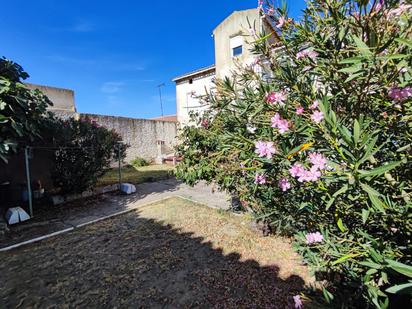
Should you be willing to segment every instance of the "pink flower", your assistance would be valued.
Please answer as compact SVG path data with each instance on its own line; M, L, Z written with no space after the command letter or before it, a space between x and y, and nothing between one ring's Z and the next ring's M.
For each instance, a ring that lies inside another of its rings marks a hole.
M312 168L317 168L315 169L321 170L325 169L327 161L327 159L320 153L317 152L313 152L309 154L309 159L312 164L313 164Z
M279 92L272 92L267 95L266 100L269 104L278 104L282 106L284 105L284 101L285 101L287 97L287 93L285 91L281 91Z
M278 184L282 191L284 192L291 188L291 185L287 178L283 178L279 180Z
M388 95L392 100L399 102L402 102L409 98L410 97L412 97L412 89L409 87L400 88L398 87L393 87L389 90Z
M273 142L269 142L259 141L255 143L255 147L256 147L255 153L259 155L259 157L266 157L267 159L271 159L273 154L275 154L277 151L275 147Z
M303 303L299 295L295 295L294 297L293 295L294 305L295 309L302 309L303 307Z
M301 51L296 54L296 58L298 59L309 58L313 60L317 60L316 59L319 54L315 51L304 50L302 51Z
M272 16L273 16L275 12L274 8L271 7L271 9L270 7L267 13L267 15Z
M280 134L283 134L289 130L289 122L287 120L283 119L279 121L278 125L278 129Z
M410 13L412 10L412 5L408 4L401 3L399 7L396 9L392 9L388 12L388 16L393 17L398 17L404 14L405 13Z
M297 175L298 177L298 181L301 182L314 182L318 181L321 176L321 172L316 168L313 167L309 170L303 169L299 175Z
M376 12L378 12L383 8L384 2L385 1L381 0L377 3L376 4L373 10Z
M304 168L301 163L295 163L289 170L290 173L292 177L299 177L305 169Z
M311 114L311 118L315 123L319 123L324 119L324 115L323 112L319 111L314 111L312 115Z
M314 233L309 233L305 236L307 245L308 244L319 243L323 241L324 237L323 236L320 232L316 232Z
M273 129L274 128L276 128L280 120L282 119L279 113L276 113L271 119Z
M270 125L274 128L278 128L279 132L282 134L289 130L289 122L286 120L281 118L281 117L277 112L271 119L272 125Z
M263 174L259 174L258 172L255 176L255 184L265 184L266 182L266 176Z
M201 123L201 126L205 128L208 128L209 124L209 120L207 119L203 119Z
M302 106L298 106L296 110L296 114L299 115L303 114L305 110L304 109Z
M284 16L281 16L278 20L277 25L276 23L276 27L280 29L281 28L284 26L287 20L286 19Z
M315 100L311 106L309 108L313 110L318 108L319 104L319 101L317 100Z

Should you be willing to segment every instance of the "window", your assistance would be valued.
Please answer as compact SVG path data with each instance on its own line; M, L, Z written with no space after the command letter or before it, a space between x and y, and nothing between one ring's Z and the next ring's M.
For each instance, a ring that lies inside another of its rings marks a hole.
M243 36L239 35L237 36L231 37L230 40L231 56L234 57L241 55L243 51Z
M193 84L193 79L189 79L189 84Z
M242 45L232 48L232 56L234 57L238 56L242 54Z

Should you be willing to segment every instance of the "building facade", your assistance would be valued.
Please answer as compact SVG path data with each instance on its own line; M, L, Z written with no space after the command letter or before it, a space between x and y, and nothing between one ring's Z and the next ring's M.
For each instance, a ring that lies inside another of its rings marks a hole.
M192 124L190 120L190 112L201 113L209 107L198 98L204 95L209 91L213 91L215 78L221 79L232 74L230 73L239 66L249 65L255 62L257 57L251 51L252 44L255 39L252 33L270 33L273 29L270 23L261 14L258 8L240 11L235 11L216 27L213 32L215 51L215 64L208 67L199 69L179 76L173 79L176 84L176 100L177 120L181 126Z

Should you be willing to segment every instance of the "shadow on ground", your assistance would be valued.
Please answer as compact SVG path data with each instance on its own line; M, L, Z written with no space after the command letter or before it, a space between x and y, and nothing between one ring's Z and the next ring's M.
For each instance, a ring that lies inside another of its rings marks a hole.
M49 306L77 308L188 308L196 307L207 308L289 308L291 297L303 289L304 280L295 274L285 279L279 278L279 266L262 267L255 260L241 261L239 254L234 253L224 256L221 249L214 249L211 243L193 235L152 219L144 218L135 211L113 219L103 221L55 238L19 249L0 254L0 271L2 284L0 288L0 308L29 307L45 308Z

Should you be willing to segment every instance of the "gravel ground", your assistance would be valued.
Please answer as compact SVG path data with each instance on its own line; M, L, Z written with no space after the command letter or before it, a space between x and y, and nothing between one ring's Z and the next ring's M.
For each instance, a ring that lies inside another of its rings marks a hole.
M275 237L261 237L252 232L248 218L209 208L177 198L172 198L111 219L103 221L45 241L0 254L0 308L200 308L290 308L291 297L303 290L305 284L313 281L292 250L288 240Z

